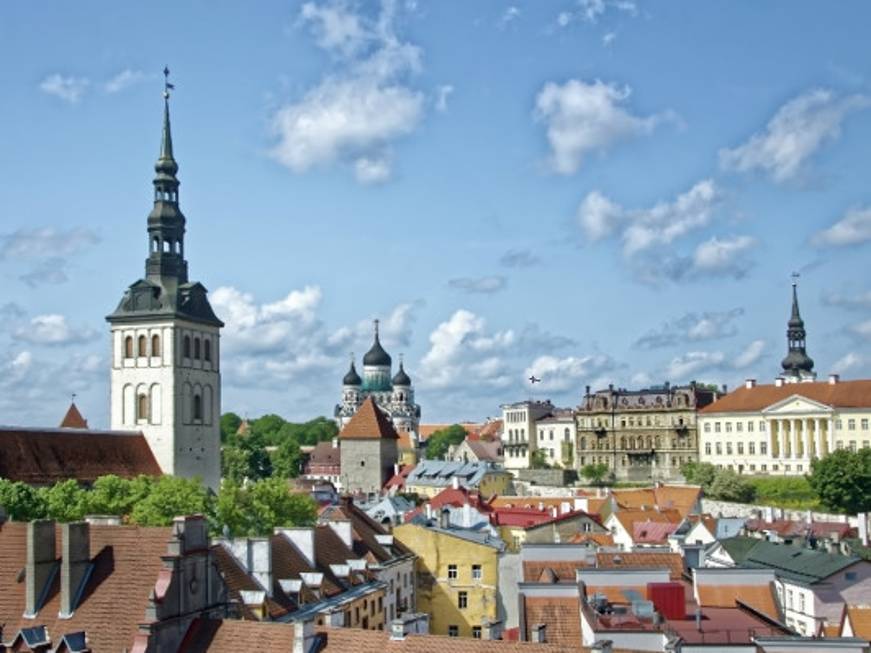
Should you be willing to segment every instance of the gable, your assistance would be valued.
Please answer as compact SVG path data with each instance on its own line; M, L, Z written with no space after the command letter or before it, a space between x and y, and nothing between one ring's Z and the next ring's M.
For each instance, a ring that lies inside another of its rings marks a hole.
M820 412L829 413L833 412L832 408L825 404L794 393L793 395L781 400L761 410L764 415L773 415L819 414Z

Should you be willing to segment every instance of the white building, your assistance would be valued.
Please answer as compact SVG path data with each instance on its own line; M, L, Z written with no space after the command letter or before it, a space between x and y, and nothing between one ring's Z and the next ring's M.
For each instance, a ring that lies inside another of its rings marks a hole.
M188 267L184 255L185 218L179 207L177 164L173 157L167 93L165 96L163 134L154 183L154 205L147 222L148 252L145 277L129 286L115 311L108 318L112 336L111 369L111 425L113 430L142 430L164 474L199 478L216 490L220 482L220 421L221 389L219 336L223 324L212 311L205 286L188 280Z
M515 403L502 405L503 425L502 437L504 456L504 468L509 471L529 468L532 454L537 448L537 440L536 421L553 413L554 407L550 401L536 401L528 400Z
M577 429L574 413L571 409L556 409L551 415L540 419L536 423L536 447L544 452L544 458L548 465L572 470L576 465L575 448Z

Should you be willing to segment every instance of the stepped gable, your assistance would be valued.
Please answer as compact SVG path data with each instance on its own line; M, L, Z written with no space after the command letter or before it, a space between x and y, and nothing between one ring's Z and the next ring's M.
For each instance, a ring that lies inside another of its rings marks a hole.
M391 421L377 406L373 398L369 396L339 434L340 439L400 439Z

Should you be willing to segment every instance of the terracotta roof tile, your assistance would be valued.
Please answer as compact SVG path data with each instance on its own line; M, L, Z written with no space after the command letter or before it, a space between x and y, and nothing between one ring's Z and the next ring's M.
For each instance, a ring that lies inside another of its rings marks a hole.
M854 605L848 605L846 608L846 615L850 622L853 631L853 635L867 640L871 640L871 606L865 605L860 606Z
M681 579L684 571L683 560L680 554L676 553L644 552L622 552L616 553L598 552L596 556L596 567L601 568L620 568L647 569L668 569L670 577L674 580Z
M619 507L630 509L653 508L678 510L682 516L688 515L699 499L701 491L699 486L662 485L657 487L621 490L614 490L613 495Z
M398 435L390 420L377 406L373 398L368 397L340 433L340 439L377 439L381 438L398 439Z
M573 646L577 647L582 640L581 635L580 601L579 597L532 597L524 596L526 630L528 634L536 624L546 624L545 638L548 642L559 645Z
M609 533L587 533L581 532L574 535L569 541L571 544L594 544L598 546L614 546L614 541L613 536Z
M613 514L630 535L634 535L636 523L658 523L679 524L681 520L680 514L675 510L621 510Z
M543 574L549 570L554 575L554 580L547 582L569 583L573 584L576 583L576 570L590 565L583 559L575 561L523 561L523 576L524 582L546 582L541 580Z
M72 478L84 483L90 483L100 476L112 474L125 478L130 478L140 475L161 476L161 470L145 438L141 433L55 429L44 429L0 428L0 477L35 485L46 485Z
M88 423L81 414L74 402L72 402L60 425L60 428L88 429Z
M836 383L821 382L775 385L757 385L751 388L744 386L739 388L700 410L699 413L744 412L755 412L795 395L803 397L829 406L843 408L858 408L871 406L871 380L840 381Z
M779 619L779 613L776 604L773 588L770 583L758 585L710 585L706 584L697 586L699 604L703 607L726 608L734 608L740 603L748 606L774 619Z
M634 596L639 595L645 599L648 598L646 585L632 586L602 586L586 585L586 594L588 597L596 594L600 594L606 597L609 602L620 604L626 604L631 602L628 596Z

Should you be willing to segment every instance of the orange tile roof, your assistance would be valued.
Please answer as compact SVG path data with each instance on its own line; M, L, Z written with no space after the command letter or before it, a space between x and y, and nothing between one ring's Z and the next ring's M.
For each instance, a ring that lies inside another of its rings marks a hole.
M636 593L646 599L648 598L647 589L647 585L629 586L602 586L586 585L586 594L588 597L594 594L600 594L606 597L610 603L624 604L631 603L625 592Z
M88 429L88 423L81 414L74 402L72 402L60 425L61 428Z
M701 409L699 413L742 412L755 412L795 395L833 407L848 408L860 408L871 407L871 380L840 381L836 383L821 382L775 385L757 385L751 389L743 386Z
M532 597L524 596L524 613L527 633L531 633L533 627L537 624L546 624L545 636L547 641L551 643L569 646L578 646L582 640L581 636L580 597Z
M774 619L780 619L774 595L773 588L770 583L758 585L698 585L697 588L700 606L704 607L725 608L733 608L741 604L748 606Z
M518 508L533 509L537 510L541 504L546 508L556 507L559 511L563 503L568 503L570 511L574 509L574 498L570 496L562 498L556 497L513 496L498 496L489 501L492 508Z
M0 622L4 627L3 639L11 639L20 629L40 625L46 626L55 645L64 634L85 630L93 651L131 650L139 623L143 622L150 594L163 567L161 556L166 554L171 528L151 528L132 526L90 526L90 553L94 565L80 604L70 619L58 619L60 607L60 581L56 575L50 595L35 619L25 619L25 583L18 578L26 562L27 523L8 522L0 526ZM56 553L60 555L62 542L59 525L56 529Z
M71 478L88 484L100 476L111 474L130 479L138 475L160 476L162 472L145 438L141 433L98 431L75 431L63 429L28 429L7 427L0 429L0 477L35 485L46 485Z
M849 618L854 635L863 639L871 640L871 606L865 605L847 605L846 610L847 618Z
M590 566L585 560L569 561L554 561L523 561L523 578L524 582L545 582L576 583L576 569ZM552 572L552 579L549 573L546 579L542 575L549 571Z
M700 486L678 485L663 485L656 487L620 490L614 490L613 495L618 505L623 508L638 509L643 507L652 508L659 507L660 509L671 508L678 510L683 517L690 513L700 496L701 490Z
M610 546L614 545L613 535L609 533L587 533L581 532L574 535L569 541L571 544L586 544L591 543L600 546Z
M340 439L399 439L397 433L390 420L377 406L373 398L369 396L363 403L348 423L344 427L339 435Z
M682 555L675 553L647 552L624 552L614 553L598 552L596 556L596 567L601 568L621 568L648 569L668 569L671 580L678 580L682 578L684 570Z

